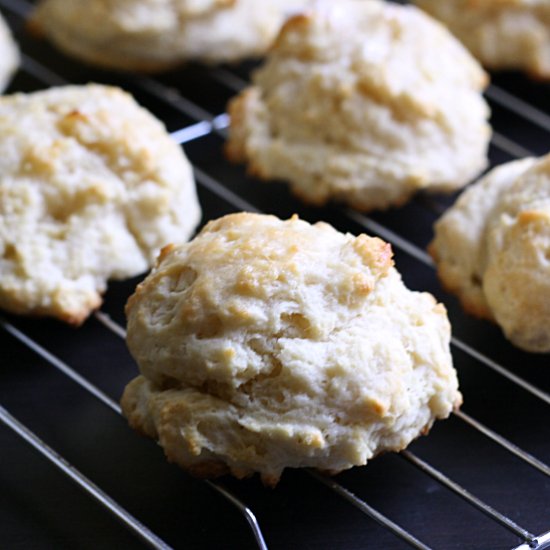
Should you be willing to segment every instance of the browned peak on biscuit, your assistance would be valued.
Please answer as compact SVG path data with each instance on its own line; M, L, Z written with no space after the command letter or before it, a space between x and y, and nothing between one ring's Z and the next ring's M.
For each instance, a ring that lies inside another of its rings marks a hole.
M272 216L241 213L210 222L192 242L165 248L155 268L128 302L128 345L143 374L127 386L121 405L133 428L159 440L169 459L198 475L211 477L228 471L240 478L258 471L266 483L274 485L285 467L311 466L336 472L363 463L383 450L399 450L430 427L436 418L445 418L461 400L449 352L449 325L444 308L429 295L407 291L393 265L390 246L379 239L340 233L324 222L312 225L295 217L282 221Z
M517 69L526 71L538 78L550 79L550 2L546 0L415 0L418 5L447 25L452 32L457 36L486 67L493 69Z
M9 81L9 80L19 64L19 52L8 27L0 13L0 93L5 89Z
M506 164L495 169L464 193L457 202L436 224L436 236L430 247L437 261L439 274L444 284L452 291L457 293L468 311L496 321L514 344L528 351L550 352L550 154L540 159L531 158Z
M60 49L85 61L113 69L147 71L163 70L190 60L200 60L210 62L236 61L247 57L263 55L288 14L308 4L310 0L107 0L98 1L77 0L41 0L31 18L31 27L51 39Z
M208 223L196 239L183 246L171 247L162 254L153 272L140 286L129 302L127 309L131 325L133 318L132 311L155 309L153 324L163 326L179 322L171 316L181 317L180 335L214 336L226 327L252 327L256 331L275 332L281 336L299 333L313 339L326 339L337 323L339 309L360 311L380 278L386 276L392 265L390 245L377 238L344 236L327 224L319 223L313 226L296 218L282 222L275 217L244 213L224 217ZM231 374L231 383L240 382ZM162 306L167 303L172 305L167 311ZM128 342L133 347L132 330Z
M162 246L171 241L188 239L199 220L200 213L190 166L180 147L171 140L162 124L120 89L97 85L59 87L31 94L19 94L0 98L0 306L16 313L53 316L78 325L99 304L108 279L124 279L148 270Z
M480 93L488 80L478 64L447 30L417 9L377 1L344 0L324 3L290 19L283 28L264 65L254 74L252 86L246 89L230 103L231 126L227 152L231 160L248 162L251 173L263 179L280 179L290 182L293 191L307 202L321 204L332 198L345 201L354 207L364 210L400 205L418 190L451 191L463 186L485 166L490 129L487 123L488 108Z

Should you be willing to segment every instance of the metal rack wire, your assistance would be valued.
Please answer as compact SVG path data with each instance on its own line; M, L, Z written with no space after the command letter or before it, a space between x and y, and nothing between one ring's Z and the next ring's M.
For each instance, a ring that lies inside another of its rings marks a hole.
M12 22L24 45L22 73L43 86L62 85L88 76L119 84L147 97L172 113L179 113L185 121L170 132L173 139L189 148L202 143L200 152L187 152L194 164L196 179L200 190L212 197L215 207L209 208L217 214L238 210L263 211L275 195L271 194L266 201L242 184L243 176L241 169L227 167L210 142L204 145L203 140L222 141L229 120L224 113L217 112L186 94L185 81L174 83L171 78L123 77L89 71L83 74L63 65L63 77L58 72L58 62L48 49L45 55L32 42L26 41L18 28L31 5L21 0L0 0L0 7L13 16ZM536 533L525 527L523 515L514 516L489 503L441 468L437 467L414 450L400 452L398 459L410 465L450 494L460 498L470 507L510 533L505 547L540 549L550 548L550 532L536 535L550 528L550 487L549 444L534 445L543 455L524 448L470 413L461 411L454 414L455 421L485 440L481 445L493 445L519 461L522 471L532 470L525 476L534 479L527 494L531 499L533 486L540 489L536 524L542 526ZM356 232L363 231L378 235L392 244L404 274L411 273L411 278L434 281L432 261L416 238L411 238L393 214L367 216L345 207L334 206L314 212L303 208L287 196L285 205L275 209L297 209L305 217L326 217L337 226ZM485 369L507 387L505 399L516 399L519 391L525 403L537 412L544 410L536 434L539 439L550 441L547 428L550 375L530 370L527 377L496 354L494 348L482 350L478 340L467 332L451 339L456 363L473 363L476 369ZM0 421L85 491L87 495L120 521L145 544L153 548L166 549L175 546L131 512L91 478L80 471L6 407L0 406ZM82 374L78 366L65 361L57 354L64 349L41 343L39 323L28 323L12 317L0 317L3 336L2 342L13 339L111 411L120 416L120 406L99 383ZM352 488L345 474L334 479L309 470L309 477L314 483L327 488L346 506L351 505L395 536L396 549L399 540L409 547L427 549L431 547L415 534L414 527L405 526L389 514L380 510L365 497L361 496ZM541 143L541 149L550 142L550 115L502 87L492 85L486 95L497 109L503 109L532 127L547 139ZM250 538L258 548L265 549L269 541L253 510L234 483L206 482L208 487L226 499L250 528ZM110 306L108 295L103 311L95 313L93 335L98 348L105 337L101 329L116 337L125 337L120 303ZM223 99L247 84L240 69L195 69L201 78L208 78ZM492 141L494 156L500 162L533 154L527 146L516 142L508 127L495 132ZM421 211L427 220L432 220L448 205L448 201L419 198L413 201L412 211ZM479 533L466 533L457 548L497 548ZM529 361L543 368L545 360L510 351L500 336L490 328L489 334L507 354L522 362ZM254 488L254 501L261 503L262 513L265 517L264 505L272 496ZM369 539L370 544L391 548L393 544L381 535L380 539ZM335 538L326 540L326 548L344 547L344 543ZM465 322L455 304L450 310L451 316ZM226 182L219 175L220 166L230 176ZM510 486L507 499L514 495L513 480L507 480ZM128 284L121 292L122 299L132 290ZM228 547L241 547L236 543L228 542ZM434 513L428 502L426 513ZM357 482L360 474L350 476ZM273 193L285 193L277 187ZM451 463L449 470L457 470Z

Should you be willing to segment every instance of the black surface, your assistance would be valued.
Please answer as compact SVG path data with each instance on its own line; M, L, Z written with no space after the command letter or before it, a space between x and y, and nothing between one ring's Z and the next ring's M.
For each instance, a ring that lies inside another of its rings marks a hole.
M191 549L256 548L245 518L233 506L204 483L167 464L155 443L135 435L119 416L5 331L0 330L0 403L136 517L173 547ZM0 548L140 548L144 546L109 513L6 427L0 427ZM518 538L397 455L386 455L335 479L432 547L443 549L504 549L520 543ZM256 479L241 482L225 478L221 483L251 507L260 522L270 548L354 549L365 548L402 549L408 546L304 472L289 471L275 490L264 489ZM412 444L412 451L536 535L550 530L550 480L456 418L436 424L430 435ZM545 462L550 462L550 407L455 347L453 353L465 399L464 410ZM126 382L137 372L122 340L93 318L77 330L53 321L9 318L11 322L117 401ZM456 336L546 392L550 390L550 356L525 354L504 341L497 327L465 316L455 299L441 290L433 270L396 248L396 262L410 288L430 290L447 305ZM210 135L185 145L190 161L258 209L284 216L297 212L310 221L325 219L339 228L356 233L363 231L339 205L321 209L304 208L280 183L260 183L247 177L243 168L230 165L223 159L220 135ZM116 83L136 94L137 99L164 120L171 132L194 122L194 117L144 89L141 79L100 72L66 58L47 45L24 34L20 16L4 9L26 54L67 81L80 83L90 81ZM233 91L219 82L215 68L191 66L157 79L213 114L222 113ZM430 241L433 221L455 197L419 197L403 208L371 217L423 248ZM497 131L540 154L548 151L550 134L501 107L493 106L493 122ZM549 85L529 81L520 74L494 75L494 83L549 112ZM123 324L123 305L138 280L111 284L102 309ZM236 206L209 189L198 185L205 220L236 210ZM45 88L54 79L29 65L15 77L9 92ZM492 164L508 161L511 156L492 146ZM225 69L245 79L252 65ZM24 6L16 0L1 0L0 6Z

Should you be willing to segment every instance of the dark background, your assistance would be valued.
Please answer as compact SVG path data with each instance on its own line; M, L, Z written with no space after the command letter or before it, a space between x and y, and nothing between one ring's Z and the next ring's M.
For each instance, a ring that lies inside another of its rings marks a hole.
M10 322L117 402L126 383L138 372L121 339L94 317L77 330L49 320L27 320L5 316L0 333L0 404L168 544L184 549L255 548L254 538L242 513L207 484L191 478L164 460L161 448L133 433L119 415L5 330ZM11 430L0 424L0 548L141 548L144 544L102 507ZM0 6L25 54L23 66L7 92L39 90L53 84L97 82L120 84L165 122L170 132L183 128L204 116L193 104L213 115L221 114L240 79L247 80L251 66L208 68L191 65L154 79L106 74L74 62L24 32L22 14L29 5L18 0L0 0ZM337 476L335 480L434 549L504 549L520 544L520 539L398 455L384 455L368 465ZM198 169L198 189L205 221L248 206L285 217L295 212L308 221L327 220L344 231L372 233L372 219L382 225L381 236L388 238L387 228L423 250L432 237L432 223L455 197L418 197L402 208L364 218L351 215L346 208L335 205L321 209L306 208L289 194L284 185L258 182L246 176L243 168L229 165L222 156L223 137L213 133L185 144L185 152ZM255 512L270 548L354 549L365 548L405 549L409 546L306 473L288 470L276 490L264 489L256 478L242 482L224 478L219 482ZM550 480L456 417L436 424L429 436L412 443L410 450L535 535L550 530ZM453 354L466 402L462 410L545 462L550 462L549 405L456 346ZM433 269L394 245L396 264L410 288L430 291L447 305L455 337L545 392L550 390L550 356L521 353L504 340L497 326L465 316L455 299L442 291ZM493 126L499 134L539 156L549 151L550 126L543 117L533 122L491 99L502 89L548 113L550 86L513 73L493 75L493 86L489 91ZM102 310L123 326L123 306L138 279L110 285ZM512 160L514 149L497 139L489 151L493 165Z

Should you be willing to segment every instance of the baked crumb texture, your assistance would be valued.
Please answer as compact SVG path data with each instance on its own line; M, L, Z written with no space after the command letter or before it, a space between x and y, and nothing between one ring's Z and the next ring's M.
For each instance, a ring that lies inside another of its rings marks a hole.
M79 325L99 305L108 279L123 279L142 273L151 267L160 248L168 242L187 240L201 217L190 166L180 147L171 140L161 123L136 103L130 95L116 88L89 85L57 88L30 94L19 94L0 98L0 307L15 313L52 316Z
M516 69L525 71L540 79L550 79L550 2L546 0L415 0L416 4L447 25L451 30L488 69Z
M435 238L429 249L436 261L440 278L445 287L458 295L465 309L472 314L498 322L509 340L522 349L533 352L550 352L550 155L540 158L530 158L513 162L497 167L463 193L455 205L435 225Z
M161 71L193 59L213 63L233 61L263 55L275 37L280 27L288 15L308 4L312 0L163 0L105 0L99 1L79 0L41 0L31 17L30 26L36 33L44 35L64 52L90 63L113 69L133 71Z
M198 476L212 477L230 472L240 478L259 472L264 483L275 486L284 468L311 467L334 473L366 462L380 452L402 450L417 436L427 433L435 419L447 417L462 402L449 350L450 328L445 309L430 294L408 291L393 265L391 247L376 237L344 235L323 222L311 225L294 217L284 222L272 216L243 213L230 215L209 223L192 242L165 248L152 272L128 301L128 346L142 373L126 387L121 406L132 427L160 442L169 460Z
M0 13L0 93L6 88L13 74L17 69L20 61L18 48L6 23Z
M320 4L307 13L293 17L285 24L264 64L253 76L253 84L230 102L229 109L231 120L230 137L226 149L228 157L235 162L246 162L252 174L262 179L279 179L290 183L292 191L306 202L319 205L333 198L361 210L379 209L401 205L419 190L450 192L460 188L483 170L487 163L487 150L491 132L487 120L490 111L481 94L488 81L479 64L443 26L413 6L402 6L378 1L342 0Z

